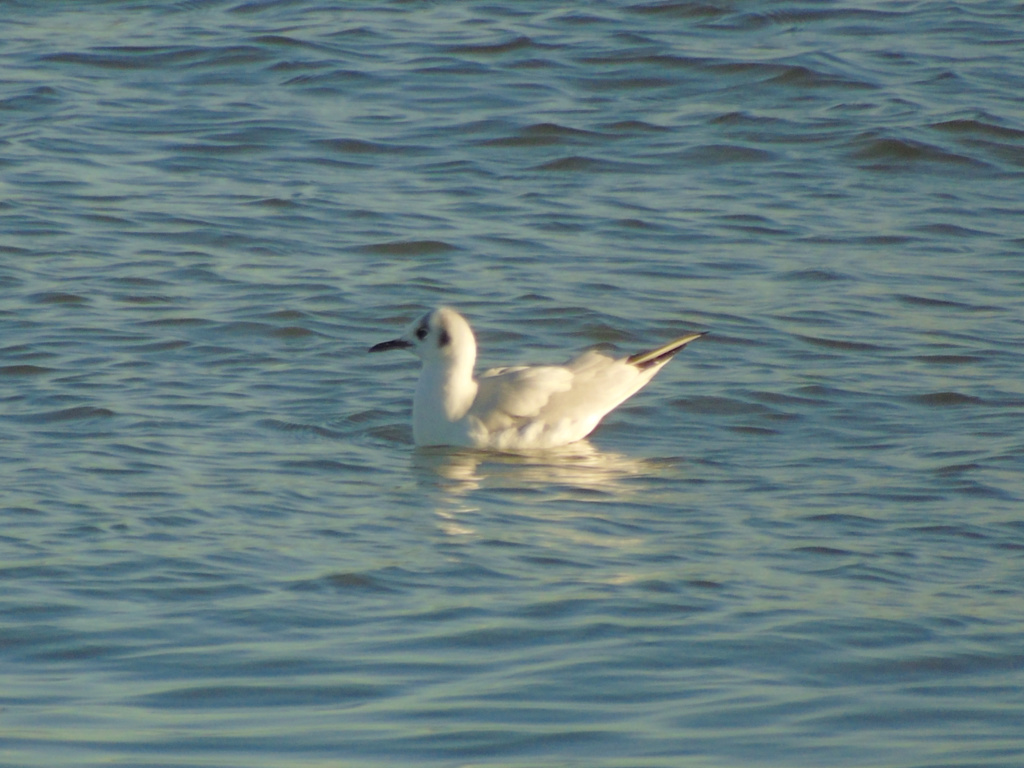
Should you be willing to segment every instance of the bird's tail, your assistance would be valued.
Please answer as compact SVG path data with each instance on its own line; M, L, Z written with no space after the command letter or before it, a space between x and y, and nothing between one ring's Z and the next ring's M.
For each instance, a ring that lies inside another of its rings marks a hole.
M638 353L627 357L626 362L635 366L641 370L645 370L651 367L665 363L689 343L705 335L706 331L686 335L653 350Z

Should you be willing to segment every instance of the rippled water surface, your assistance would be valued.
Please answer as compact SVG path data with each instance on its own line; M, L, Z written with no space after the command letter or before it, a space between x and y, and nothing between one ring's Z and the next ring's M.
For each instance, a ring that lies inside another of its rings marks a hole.
M317 3L306 0L27 3L3 4L0 78L0 765L188 766L487 765L528 766L1021 766L1024 752L1024 18L1019 2L873 2ZM556 361L597 342L634 352L692 330L710 330L583 443L562 451L521 457L413 448L409 423L415 359L365 353L437 303L456 304L477 327L483 365Z

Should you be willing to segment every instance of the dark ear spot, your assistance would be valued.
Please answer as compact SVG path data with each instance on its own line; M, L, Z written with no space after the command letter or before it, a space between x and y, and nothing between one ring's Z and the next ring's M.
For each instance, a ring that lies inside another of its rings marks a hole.
M441 328L438 338L438 347L442 348L446 346L451 342L451 338L446 328Z

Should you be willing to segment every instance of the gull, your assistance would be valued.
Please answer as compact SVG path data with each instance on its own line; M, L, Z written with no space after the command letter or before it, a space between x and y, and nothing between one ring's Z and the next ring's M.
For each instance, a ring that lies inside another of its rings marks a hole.
M591 348L562 365L513 366L491 369L474 378L477 349L473 331L463 316L450 307L441 307L428 312L411 324L401 337L374 345L368 351L372 353L398 349L410 351L423 362L413 401L413 433L416 446L454 446L500 451L517 451L558 447L583 439L597 427L603 417L646 385L678 351L705 333L690 333L654 349L616 359Z

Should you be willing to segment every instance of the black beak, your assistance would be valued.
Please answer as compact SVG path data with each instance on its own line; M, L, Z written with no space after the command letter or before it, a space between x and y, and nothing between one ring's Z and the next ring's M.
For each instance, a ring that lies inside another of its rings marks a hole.
M411 347L411 343L403 339L396 339L376 344L367 351L370 353L382 352L397 349L407 349Z

